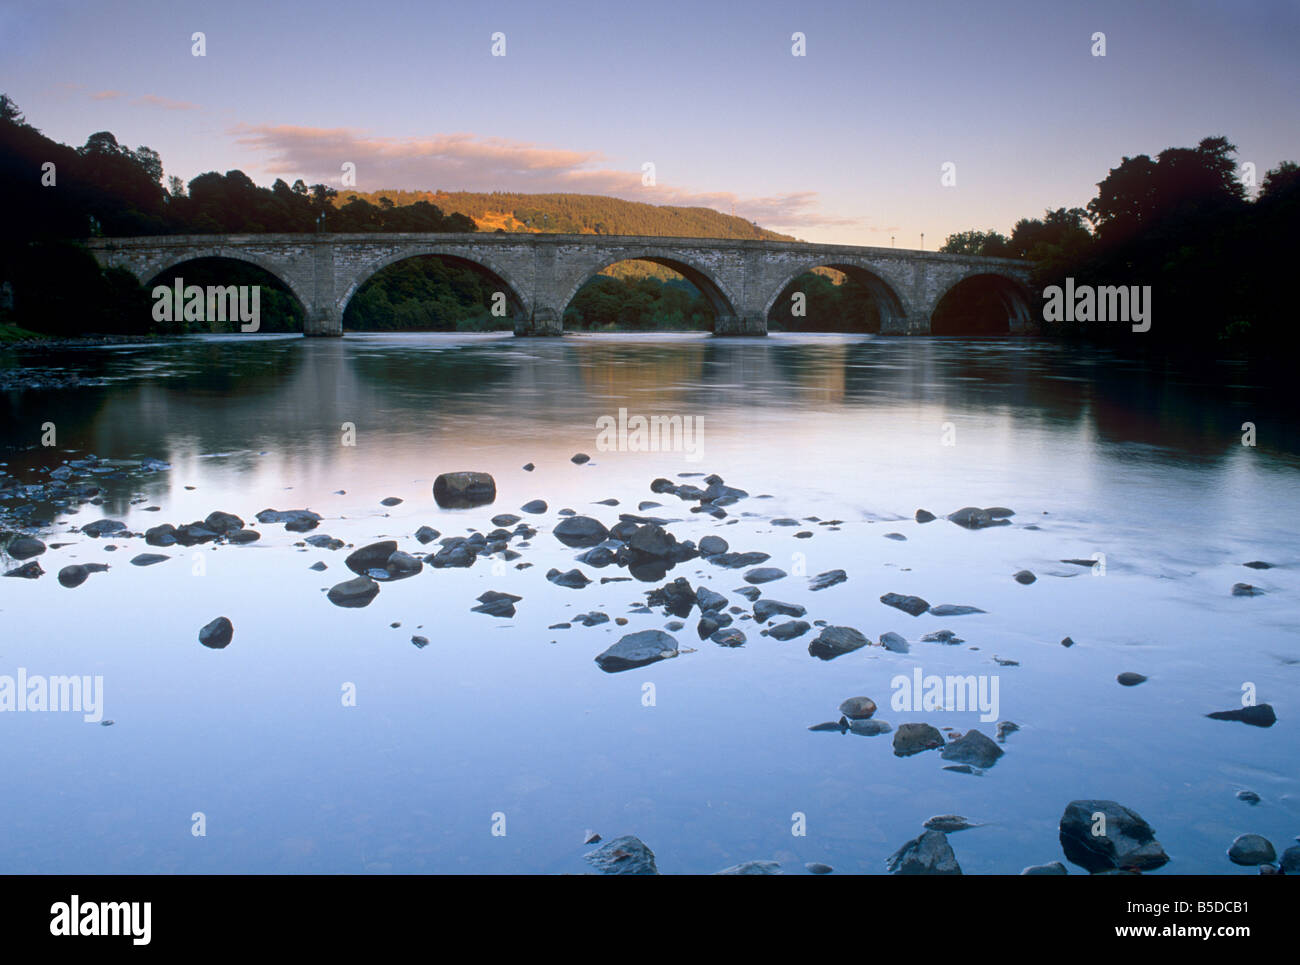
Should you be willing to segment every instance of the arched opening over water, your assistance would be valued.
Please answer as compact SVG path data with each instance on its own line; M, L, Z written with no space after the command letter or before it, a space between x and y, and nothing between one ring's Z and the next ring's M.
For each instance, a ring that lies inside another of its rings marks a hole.
M273 272L252 260L231 256L208 256L181 261L156 273L144 286L152 305L152 331L171 334L239 332L282 333L303 331L306 309L296 293ZM175 295L179 280L181 296L178 307ZM157 290L163 287L168 288L168 295Z
M567 299L563 311L563 326L566 331L713 331L717 316L734 314L729 300L718 284L703 271L681 261L648 256L611 262L584 280Z
M783 287L768 308L767 323L771 332L832 332L874 334L890 328L890 323L905 317L901 301L891 285L877 274L859 266L840 264L828 264L808 268L795 276Z
M991 336L1023 333L1030 325L1030 304L1028 292L1017 282L1005 276L993 274L977 274L966 278L953 285L938 302L931 319L931 335Z
M404 331L460 331L477 332L513 330L516 319L526 317L526 308L514 286L495 270L476 261L449 254L429 253L400 256L373 269L370 273L357 279L344 297L342 326L345 331L391 332Z

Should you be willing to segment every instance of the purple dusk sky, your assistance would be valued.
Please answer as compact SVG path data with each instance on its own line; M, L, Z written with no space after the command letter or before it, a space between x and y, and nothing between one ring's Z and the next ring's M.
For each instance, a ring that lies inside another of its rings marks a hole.
M357 187L587 192L660 203L707 205L813 241L908 247L937 247L949 233L974 227L1009 231L1018 218L1087 202L1108 170L1129 156L1225 134L1260 173L1300 154L1295 98L1300 88L1300 4L1293 2L964 2L526 3L180 2L88 3L51 1L0 4L0 86L47 135L77 146L99 129L161 152L168 176L240 168L259 183L300 178L339 185L342 164L357 164ZM1105 32L1106 57L1092 57L1092 34ZM506 56L492 57L492 33L505 33ZM940 185L944 162L956 165L956 186ZM206 57L191 55L195 31L205 33ZM806 36L806 57L791 55L795 31ZM656 185L642 185L643 163L655 164Z

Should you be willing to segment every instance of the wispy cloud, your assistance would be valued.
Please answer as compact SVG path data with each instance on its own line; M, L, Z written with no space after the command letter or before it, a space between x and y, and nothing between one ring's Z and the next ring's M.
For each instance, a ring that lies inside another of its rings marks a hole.
M200 110L199 106L188 102L178 101L151 94L145 94L137 98L132 102L138 105L154 106L169 110L179 110L183 111Z
M123 96L122 92L114 90L103 90L105 91L92 92L89 96L94 100L100 101L117 99Z
M230 131L240 145L265 157L262 168L272 174L289 178L301 177L310 182L337 183L344 162L356 163L359 182L377 188L433 189L478 191L567 192L604 195L648 203L708 207L736 214L767 227L779 229L860 224L856 219L832 218L820 212L817 192L800 191L750 199L727 192L701 192L666 184L642 185L642 172L614 169L600 152L551 148L520 141L459 133L404 139L377 137L353 129L239 124Z

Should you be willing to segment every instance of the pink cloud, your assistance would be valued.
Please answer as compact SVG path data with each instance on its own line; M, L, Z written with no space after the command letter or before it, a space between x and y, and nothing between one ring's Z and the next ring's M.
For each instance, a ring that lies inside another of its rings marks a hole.
M137 98L133 103L140 105L155 106L170 110L200 110L199 106L188 102L177 101L151 94L145 94Z
M356 163L359 180L374 188L483 191L562 192L597 194L656 204L708 207L735 214L775 230L805 227L859 225L858 219L832 218L820 213L817 192L802 191L757 198L743 198L729 192L701 192L664 184L642 185L642 173L599 166L606 158L600 152L555 149L524 142L459 133L404 139L376 137L354 129L242 124L229 130L240 145L264 155L263 169L272 175L330 184L338 181L344 162Z

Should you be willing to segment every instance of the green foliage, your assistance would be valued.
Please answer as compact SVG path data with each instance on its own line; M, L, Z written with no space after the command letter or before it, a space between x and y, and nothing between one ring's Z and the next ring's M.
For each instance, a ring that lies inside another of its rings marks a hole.
M481 269L456 259L427 256L403 260L378 272L356 292L345 310L343 322L345 329L369 331L473 331L510 330L514 323L512 316L497 317L490 313L496 291L505 292L505 286Z
M1208 137L1193 148L1167 148L1153 159L1148 156L1127 157L1098 184L1098 193L1086 207L1049 210L1042 219L1021 219L1009 237L1008 254L1035 261L1034 286L1039 292L1072 278L1076 285L1151 286L1152 328L1139 336L1143 344L1178 351L1225 345L1265 351L1280 338L1288 343L1291 300L1281 280L1290 276L1295 225L1300 222L1300 167L1286 160L1265 175L1257 199L1250 201L1236 173L1235 148L1225 137ZM1128 322L1049 325L1047 333L1105 339L1132 337ZM954 250L967 251L983 232L966 232L950 237Z
M714 312L702 294L684 279L664 280L654 277L616 278L601 274L580 289L565 312L564 325L566 329L591 331L606 330L661 331L711 330L714 322Z
M880 307L872 290L856 278L836 273L838 282L821 273L809 272L798 277L777 297L769 316L769 328L773 331L798 332L879 332L881 327ZM804 315L795 315L796 292L804 296Z
M1011 257L1011 249L1009 239L994 230L987 231L969 230L948 236L944 244L939 250L944 253L996 257Z

